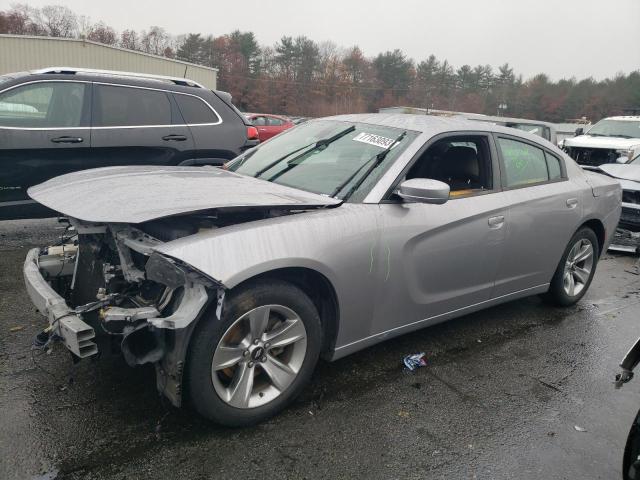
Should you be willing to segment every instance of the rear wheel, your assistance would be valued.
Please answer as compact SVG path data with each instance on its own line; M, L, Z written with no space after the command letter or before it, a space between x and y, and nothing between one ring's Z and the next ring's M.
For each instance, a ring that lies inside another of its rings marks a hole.
M317 362L322 342L322 332L318 313L313 303L299 288L285 282L275 280L268 282L257 282L229 295L226 301L222 322L214 317L203 319L194 335L189 358L188 383L193 405L200 414L221 424L232 426L242 426L257 423L277 413L298 395L308 381Z
M599 256L599 247L596 235L590 228L581 228L571 239L552 279L547 297L554 303L563 306L569 306L574 304L582 298L588 289L593 278Z

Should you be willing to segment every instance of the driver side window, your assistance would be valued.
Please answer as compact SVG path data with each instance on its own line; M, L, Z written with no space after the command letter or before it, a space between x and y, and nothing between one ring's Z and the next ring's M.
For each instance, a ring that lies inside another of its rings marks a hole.
M479 135L447 137L437 141L426 150L417 160L407 173L406 179L425 178L442 181L450 186L450 198L466 197L482 193L493 189L493 182L490 151L487 137Z
M65 128L81 126L83 106L85 93L85 84L78 82L37 82L14 88L0 94L0 127L35 128Z

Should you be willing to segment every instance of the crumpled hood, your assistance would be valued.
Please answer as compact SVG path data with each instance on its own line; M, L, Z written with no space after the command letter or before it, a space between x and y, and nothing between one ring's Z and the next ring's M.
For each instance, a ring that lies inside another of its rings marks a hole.
M29 188L28 193L34 200L66 216L89 222L112 223L139 223L160 218L206 210L237 207L306 208L315 208L338 205L342 202L336 199L237 174L217 168L202 167L121 166L80 171L56 177L41 184Z
M576 137L566 138L563 145L567 147L594 148L611 149L628 149L633 146L640 145L640 138L629 139L616 137L608 137L590 136L587 134Z
M607 174L618 179L632 181L636 182L640 182L640 165L624 164L604 164L598 167L598 168Z

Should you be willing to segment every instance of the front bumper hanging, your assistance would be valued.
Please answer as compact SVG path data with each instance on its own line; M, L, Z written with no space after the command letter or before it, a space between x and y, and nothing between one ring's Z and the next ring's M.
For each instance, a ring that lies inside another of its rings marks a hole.
M67 348L79 358L89 357L98 353L98 347L94 342L95 334L94 329L82 320L81 316L68 306L65 301L47 282L41 274L38 263L40 249L34 248L28 252L23 268L23 272L27 293L39 312L47 318L52 333L60 337Z

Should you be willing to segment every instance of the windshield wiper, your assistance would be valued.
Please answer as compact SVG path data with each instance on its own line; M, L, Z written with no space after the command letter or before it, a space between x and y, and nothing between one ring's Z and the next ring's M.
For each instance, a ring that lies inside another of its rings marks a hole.
M328 145L336 141L351 132L355 130L355 126L352 126L327 139L324 139L317 142L313 148L304 152L288 161L285 168L267 179L269 181L273 181L300 164L309 157L303 158L315 150L320 149L324 150Z
M347 200L364 181L370 174L384 159L393 147L401 141L406 136L407 132L404 131L386 148L366 161L351 175L343 182L336 187L330 196L334 197L350 183L368 163L373 161L368 169L350 189L344 197L343 200Z
M628 139L633 138L632 136L619 134L614 134L610 136Z
M272 168L292 155L308 148L313 147L309 152L323 147L325 148L330 144L347 134L355 130L355 124L349 127L328 138L319 140L315 142L299 148L277 159L261 169L253 176L256 178L260 177L264 173ZM289 166L296 160L308 152L304 151L304 153L295 157L289 162Z

